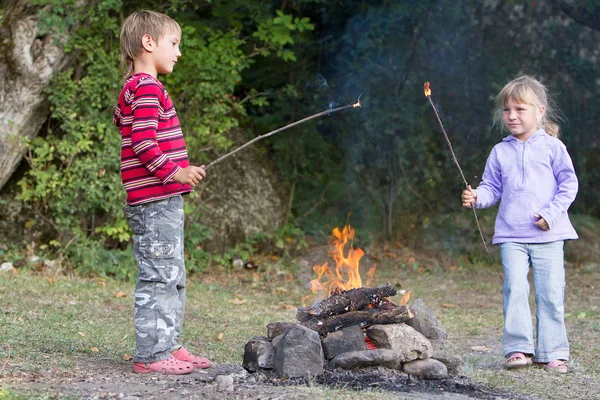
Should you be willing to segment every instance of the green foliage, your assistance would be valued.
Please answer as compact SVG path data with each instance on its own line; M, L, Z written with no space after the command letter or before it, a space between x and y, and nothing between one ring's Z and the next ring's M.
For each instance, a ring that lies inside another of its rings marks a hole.
M41 135L27 143L27 159L31 168L20 182L22 200L33 204L36 211L57 233L46 239L53 244L44 245L47 250L56 249L68 257L74 268L84 272L120 276L129 276L112 261L128 257L118 249L130 240L130 233L121 211L124 195L119 176L120 136L112 124L112 112L122 83L118 72L120 16L140 7L138 3L115 0L103 0L86 5L70 0L35 0L34 5L45 10L40 15L40 33L70 38L64 48L73 54L76 61L73 67L56 75L47 93L51 108L51 116ZM200 163L232 146L227 134L246 116L245 102L261 107L269 104L258 88L250 87L242 98L235 93L256 55L274 56L284 60L293 60L294 33L313 29L307 18L296 18L281 11L262 10L249 15L241 11L257 6L251 2L215 2L212 15L206 15L205 10L193 1L174 1L169 10L182 26L182 57L175 74L162 78L171 95L175 98L192 162ZM190 217L188 223L187 247L192 271L202 271L211 261L211 255L202 250L202 241L210 239L210 233L200 220ZM163 10L159 2L147 1L144 8Z

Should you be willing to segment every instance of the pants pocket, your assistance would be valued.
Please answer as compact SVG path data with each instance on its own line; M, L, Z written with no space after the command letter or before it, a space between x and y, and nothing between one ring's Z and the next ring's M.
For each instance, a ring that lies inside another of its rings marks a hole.
M146 229L145 218L142 207L141 205L135 206L125 205L123 209L127 222L134 235L143 235Z
M143 260L140 264L139 275L139 279L145 281L168 283L176 278L177 271L172 262L175 252L175 243L160 241L162 242L141 243L139 249Z

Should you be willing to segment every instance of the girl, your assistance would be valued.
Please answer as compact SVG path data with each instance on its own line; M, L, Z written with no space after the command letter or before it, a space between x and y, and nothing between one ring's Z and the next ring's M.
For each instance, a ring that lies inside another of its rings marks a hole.
M548 101L546 88L537 80L529 76L520 76L506 85L497 96L495 122L502 122L510 134L494 147L487 161L480 186L475 190L470 187L462 193L462 204L466 207L487 208L502 200L495 224L494 244L499 244L505 277L503 285L503 301L504 323L503 346L506 368L512 369L531 365L532 361L545 364L545 369L563 373L568 371L569 348L564 321L564 301L565 275L563 255L563 241L578 238L566 211L574 200L578 190L578 182L571 159L564 145L558 138L559 131L554 111ZM529 284L527 276L532 265L536 305L536 345L534 346L532 321L529 303Z

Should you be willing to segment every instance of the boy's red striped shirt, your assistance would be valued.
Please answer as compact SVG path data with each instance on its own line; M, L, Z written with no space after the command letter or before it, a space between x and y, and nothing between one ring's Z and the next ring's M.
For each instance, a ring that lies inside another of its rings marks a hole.
M123 185L127 193L126 204L135 205L191 192L192 187L175 182L172 178L179 169L189 166L186 147L177 115L170 97L160 81L148 74L140 73L132 76L126 81L119 97L114 116L114 122L122 134L121 161L121 173Z

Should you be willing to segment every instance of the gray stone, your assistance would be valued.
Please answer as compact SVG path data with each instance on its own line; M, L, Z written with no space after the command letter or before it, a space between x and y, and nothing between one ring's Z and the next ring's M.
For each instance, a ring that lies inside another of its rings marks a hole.
M250 340L244 347L243 367L250 372L255 372L261 369L273 369L273 362L274 348L272 343L265 336L259 336Z
M418 360L408 362L403 365L403 372L409 375L419 378L433 380L446 378L448 374L446 366L441 362L437 360L429 358L430 359Z
M462 369L464 362L460 356L458 355L454 345L450 342L447 342L445 347L442 349L435 349L432 358L437 360L445 364L447 368L449 375L454 376L458 376L462 373Z
M417 299L410 307L411 312L414 314L413 318L406 322L406 324L412 327L428 339L431 343L434 349L443 349L447 338L447 333L446 329L436 316L430 310L421 299Z
M7 272L13 270L14 268L13 264L10 262L5 262L0 265L0 272Z
M330 361L331 368L335 368L352 369L379 366L386 367L392 369L400 369L402 361L402 354L396 350L382 349L378 349L374 350L356 351L342 353L338 355Z
M398 351L401 355L401 361L404 362L420 359L429 358L434 353L430 342L421 334L406 324L389 324L387 325L374 325L367 329L366 333L369 338L379 349L389 349Z
M228 392L232 392L234 389L234 381L232 376L228 375L220 375L215 378L215 382L219 388L220 389Z
M338 355L346 352L361 351L366 351L366 344L364 338L364 334L362 330L359 326L356 325L344 328L338 331L329 333L326 337L321 339L326 360L332 359Z
M267 326L267 337L271 340L272 340L276 337L281 335L288 331L292 326L296 325L295 323L289 322L276 322L274 323L269 323Z
M295 325L284 334L280 336L275 347L274 362L274 369L278 377L298 377L302 376L308 378L322 374L324 366L324 355L323 350L319 336L316 332L301 325Z

